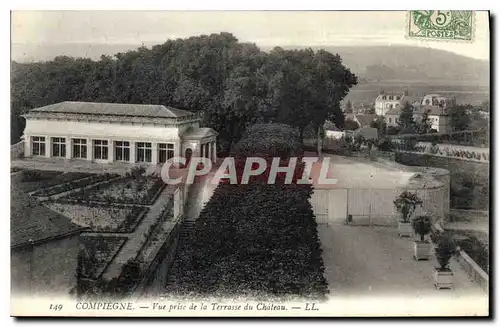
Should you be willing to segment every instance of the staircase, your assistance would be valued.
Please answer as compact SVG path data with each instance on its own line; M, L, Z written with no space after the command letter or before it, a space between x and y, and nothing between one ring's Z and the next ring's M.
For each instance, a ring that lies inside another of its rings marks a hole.
M188 238L193 235L195 228L195 223L196 219L190 218L186 218L183 223L180 229L179 234L179 241L182 242Z

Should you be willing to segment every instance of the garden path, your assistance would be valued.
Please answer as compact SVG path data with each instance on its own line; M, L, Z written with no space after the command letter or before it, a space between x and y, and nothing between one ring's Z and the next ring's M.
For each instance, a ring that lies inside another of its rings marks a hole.
M415 261L412 256L413 252L413 243L412 239L397 237L397 229L388 227L375 227L351 226L340 223L331 225L318 225L318 231L322 244L325 267L325 276L329 284L330 298L355 299L364 299L373 296L383 301L391 297L405 297L393 306L384 306L384 309L396 310L403 300L409 306L412 300L430 310L456 308L456 314L463 313L459 307L476 312L487 313L488 303L488 297L479 286L472 282L456 261L452 260L450 266L454 273L455 288L451 290L436 290L434 286L434 266L438 265L434 256L428 261ZM434 303L433 299L440 299Z
M144 236L148 231L151 225L153 225L157 220L164 207L168 204L171 195L175 189L175 186L169 185L163 189L162 193L158 197L155 203L149 207L151 208L132 234L126 234L129 238L120 251L110 264L108 266L103 274L103 277L108 280L118 276L121 272L123 265L131 258L135 258L144 243Z

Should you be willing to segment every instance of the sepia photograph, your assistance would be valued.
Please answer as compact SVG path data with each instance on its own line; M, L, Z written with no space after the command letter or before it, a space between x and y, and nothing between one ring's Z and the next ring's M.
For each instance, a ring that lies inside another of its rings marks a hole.
M490 317L490 299L490 77L490 11L463 10L343 11L227 11L13 10L10 16L10 316L112 317Z

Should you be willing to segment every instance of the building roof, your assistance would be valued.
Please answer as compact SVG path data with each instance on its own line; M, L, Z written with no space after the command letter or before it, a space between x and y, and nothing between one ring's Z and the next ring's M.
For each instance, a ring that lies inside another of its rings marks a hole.
M341 131L340 129L335 126L335 124L330 121L326 120L323 127L325 130L332 131Z
M355 115L355 116L361 127L364 126L370 126L371 122L375 120L377 117L377 115L373 114L363 114L361 115Z
M393 98L394 99L390 100L387 98L383 101L401 101L404 99L408 98L408 95L404 95L406 94L403 92L388 92L390 93L385 92L383 93L378 95L376 99L376 100L380 100L383 96L390 97L388 96L399 97L401 98L397 99Z
M351 120L355 120L355 115L352 113L345 113L345 120L349 119Z
M423 171L419 173L413 170L402 168L381 162L367 160L363 158L351 157L346 157L326 154L324 155L330 157L330 169L328 169L327 177L337 179L337 183L333 184L323 184L319 178L323 159L313 164L310 175L313 181L315 189L348 189L352 188L365 190L370 189L379 190L384 189L416 191L420 189L430 189L444 186L443 183L437 180L433 175Z
M38 243L52 239L73 235L85 229L73 223L69 218L46 207L22 191L19 184L16 180L16 178L12 178L11 189L11 247L13 248L25 245Z
M375 128L367 126L364 126L354 131L354 134L355 136L360 135L364 137L366 139L370 139L375 140L373 139L378 139L378 130Z
M182 139L200 139L211 136L217 136L218 134L216 131L211 128L203 127L201 128L191 128L182 134Z
M117 116L146 117L177 118L194 114L192 112L161 105L153 104L135 104L113 103L81 102L67 101L33 109L29 112L41 112L56 113L79 114L106 115Z

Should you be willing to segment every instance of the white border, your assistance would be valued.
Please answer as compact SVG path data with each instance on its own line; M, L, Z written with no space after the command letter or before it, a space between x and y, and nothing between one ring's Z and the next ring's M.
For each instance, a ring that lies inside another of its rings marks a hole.
M272 2L263 0L245 1L246 2L213 0L183 1L173 2L144 0L139 2L135 1L114 1L90 0L80 3L76 3L68 1L41 1L32 0L11 2L11 6L6 6L7 2L2 2L1 29L2 45L2 68L1 72L2 84L1 93L4 106L2 112L5 116L1 120L3 136L2 153L7 153L7 142L10 138L8 110L10 106L9 98L10 70L9 60L10 56L10 15L9 10L46 9L118 9L181 10L200 10L204 9L215 10L321 10L405 10L414 9L415 2L390 1L378 0L380 1L338 2L312 0L304 1L293 0ZM500 14L499 1L477 0L473 2L459 2L452 0L437 1L422 0L417 3L420 8L436 8L437 4L441 9L466 9L483 10L492 9L493 13ZM3 286L2 299L3 317L8 325L13 324L13 320L9 318L9 282L10 278L8 269L3 268L1 281ZM8 192L3 192L1 207L4 211L3 218L5 223L10 215L8 211L10 200ZM10 262L9 237L3 237L2 256L2 262ZM8 185L7 172L10 165L8 156L2 156L2 170L5 175L2 185ZM456 325L454 321L447 322L443 321L436 322L430 321L424 321L425 325L444 324ZM177 325L179 321L167 321L156 321L157 324ZM220 324L224 322L218 321L196 321L201 324ZM500 136L498 132L492 144L496 147L500 144ZM101 322L91 321L92 325L99 324L106 325L113 322L107 321ZM495 125L498 130L500 114L495 114ZM493 32L493 37L497 42L500 35ZM499 95L498 84L492 92ZM261 325L269 323L264 321L253 321ZM298 323L312 323L312 321L298 321ZM497 53L491 60L497 61ZM224 321L232 325L236 321ZM335 321L334 324L342 324L345 322ZM279 321L288 324L292 321ZM52 320L44 323L53 324ZM124 324L123 320L115 323ZM131 323L139 322L132 319ZM328 325L332 322L322 322ZM366 321L370 324L375 321ZM491 253L497 253L496 249ZM495 203L500 201L491 201Z

